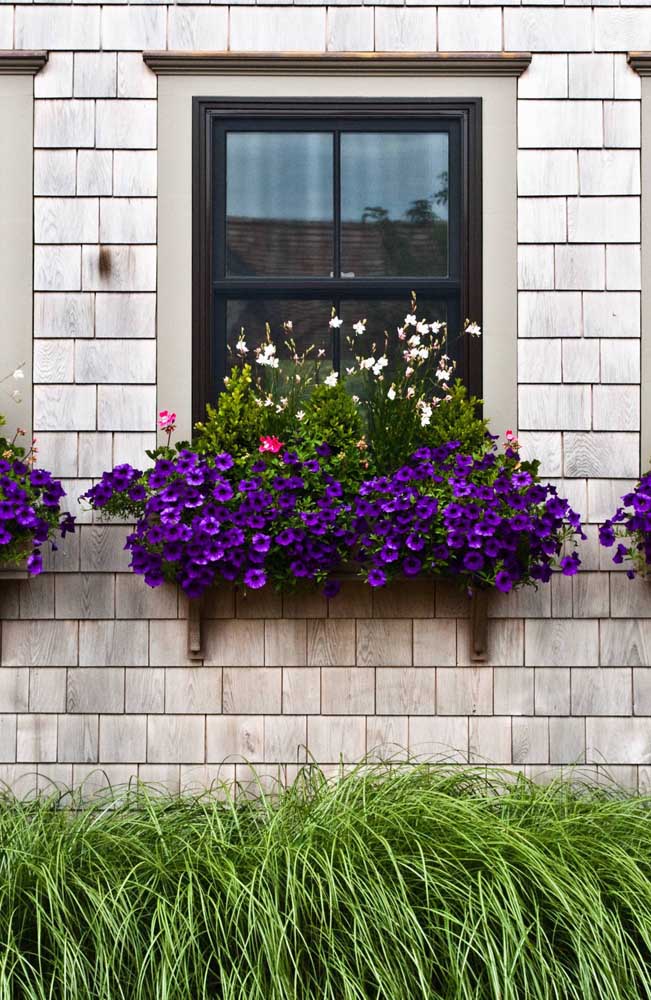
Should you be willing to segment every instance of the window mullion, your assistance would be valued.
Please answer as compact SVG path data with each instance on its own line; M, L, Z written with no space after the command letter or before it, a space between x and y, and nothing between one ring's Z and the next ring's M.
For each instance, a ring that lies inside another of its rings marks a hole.
M333 154L334 158L333 169L333 215L334 225L333 242L334 246L333 277L338 280L341 276L341 188L340 155L341 144L340 139L340 129L335 129L333 133Z

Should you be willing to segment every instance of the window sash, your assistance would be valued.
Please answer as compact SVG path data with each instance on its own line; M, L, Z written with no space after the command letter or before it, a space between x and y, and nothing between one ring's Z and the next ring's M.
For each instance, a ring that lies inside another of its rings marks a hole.
M466 315L481 323L481 99L300 99L194 98L193 392L193 417L201 420L206 402L212 399L226 369L226 336L216 337L219 328L224 335L227 298L281 297L327 299L336 305L341 299L383 298L403 301L407 309L411 292L447 300L450 331L456 331ZM225 164L225 136L227 131L277 130L281 125L292 131L365 131L446 131L456 139L458 155L452 151L455 139L450 139L449 196L450 217L458 205L458 219L450 222L448 278L411 277L349 278L225 277L226 191L224 172L215 169L216 161ZM463 339L462 367L465 380L471 392L481 395L481 341ZM216 208L225 225L214 225ZM216 144L214 135L223 136Z
M448 180L448 275L439 277L417 276L381 276L376 281L412 283L419 280L432 283L462 281L463 175L462 124L460 120L445 120L438 114L427 117L411 118L384 116L379 120L369 120L361 117L351 120L339 117L334 113L328 119L307 117L297 121L280 117L250 118L216 118L212 124L213 197L212 201L213 265L212 275L214 284L223 280L225 289L232 281L244 280L252 287L264 287L264 283L277 281L286 285L292 279L298 288L304 280L313 281L316 287L322 281L336 282L346 280L341 277L342 228L341 217L341 153L340 138L343 133L418 133L443 133L448 135L449 147ZM321 132L333 135L333 202L333 276L329 278L304 278L289 279L285 276L253 277L238 278L226 275L227 208L226 133L237 132ZM357 281L372 281L367 276L347 280Z
M229 359L227 344L227 308L229 300L237 299L247 301L291 298L319 301L323 303L323 325L326 330L332 307L339 316L342 302L376 298L401 304L405 314L409 311L411 288L408 283L398 293L388 294L386 288L376 288L371 291L357 287L347 295L329 296L325 294L315 294L312 287L288 293L274 289L267 292L250 292L246 294L221 294L219 290L215 291L213 303L214 334L221 330L222 336L213 336L214 351L213 358L214 367L213 376L216 385L221 385L224 376L228 374L236 359ZM440 292L427 288L428 299L435 298L446 304L448 330L454 335L462 323L460 290L450 289ZM449 353L454 357L463 374L468 373L473 342L469 337L458 340L454 338ZM341 373L343 352L342 347L343 339L350 334L350 330L338 328L330 331L332 347L331 361L334 370ZM250 347L262 341L262 331L256 331L254 337L249 329L246 338ZM379 341L383 331L378 329L376 333Z

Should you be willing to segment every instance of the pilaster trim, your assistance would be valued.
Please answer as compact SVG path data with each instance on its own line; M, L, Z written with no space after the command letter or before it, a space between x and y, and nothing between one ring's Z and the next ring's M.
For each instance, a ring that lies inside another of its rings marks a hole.
M528 67L531 61L531 53L498 52L464 53L434 52L430 53L414 52L387 53L379 52L327 53L226 52L145 51L142 56L146 64L159 75L251 74L255 73L276 74L299 73L303 75L354 75L358 74L428 76L520 76Z

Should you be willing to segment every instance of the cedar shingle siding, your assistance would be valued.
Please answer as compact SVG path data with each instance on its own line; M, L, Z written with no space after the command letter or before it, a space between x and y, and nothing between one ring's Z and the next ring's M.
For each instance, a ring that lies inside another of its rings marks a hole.
M596 526L640 472L640 79L626 64L626 50L651 48L651 7L601 3L597 6L455 4L425 5L162 5L7 3L0 6L0 49L50 49L48 65L35 78L34 153L34 421L42 463L62 476L74 496L116 461L140 462L156 439L156 200L157 78L142 62L143 49L302 51L349 50L532 51L532 64L518 81L519 423L524 446L589 521L579 577L556 577L550 586L491 601L488 663L470 666L467 604L451 588L415 581L375 595L353 582L338 597L214 594L206 613L204 662L186 658L187 603L171 586L152 591L128 573L122 526L94 524L88 513L41 578L1 588L2 654L0 673L0 777L26 791L32 782L79 783L99 766L113 783L135 774L176 787L249 774L244 760L291 774L308 753L325 764L354 760L381 744L521 767L532 775L574 763L605 771L629 785L648 786L651 760L651 588L641 581L629 582L597 548ZM243 220L237 243L246 258L257 243L256 225ZM109 273L100 268L100 245L111 245Z

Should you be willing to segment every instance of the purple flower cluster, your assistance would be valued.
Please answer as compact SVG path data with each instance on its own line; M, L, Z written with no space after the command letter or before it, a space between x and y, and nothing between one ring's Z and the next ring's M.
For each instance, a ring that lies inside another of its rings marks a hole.
M209 459L184 449L171 457L159 457L146 475L126 464L116 467L85 495L95 508L114 508L121 495L132 504L143 504L135 531L127 537L126 547L132 552L131 567L151 586L158 586L166 579L177 580L189 597L198 597L219 578L255 589L265 586L270 576L280 583L300 579L321 581L341 565L342 557L352 539L343 524L347 512L340 483L322 469L319 459L300 461L296 453L268 454L252 464L249 477L241 480L235 473L233 457L225 453Z
M372 586L382 586L395 574L455 577L468 588L493 587L505 592L522 583L547 582L556 564L566 576L575 574L580 563L576 552L561 557L564 541L582 533L580 519L550 485L538 484L533 467L522 466L515 449L498 456L494 449L479 459L460 453L458 441L436 448L423 448L391 476L370 478L352 496L346 497L341 482L328 472L329 447L320 445L316 457L303 462L293 451L265 454L251 464L246 478L240 479L230 454L203 457L189 450L165 453L145 474L127 464L116 467L85 495L94 507L112 513L130 513L138 522L127 540L132 567L151 587L175 579L190 597L198 597L219 578L257 590L270 581L282 586L300 580L325 583L326 594L333 596L338 588L335 576L344 563L353 564Z
M651 570L651 471L642 477L632 492L626 494L621 498L624 506L617 509L616 513L599 528L599 539L602 546L612 547L618 537L628 537L629 545L619 542L613 558L613 563L622 564L626 558L632 563L626 572L629 578L634 578L637 573L643 573Z
M460 453L458 442L450 442L440 447L419 449L408 463L391 476L372 479L363 484L355 501L352 528L359 541L361 563L370 567L366 575L371 586L383 586L389 577L401 573L412 577L423 573L457 578L470 589L492 586L505 593L520 583L547 582L562 550L563 540L577 533L583 537L580 520L553 486L539 484L530 470L520 466L517 453L509 449L504 457L490 450L481 459ZM575 552L560 558L559 565L564 575L576 574L580 561Z
M43 569L41 547L57 532L63 536L74 530L74 520L71 515L61 513L60 502L65 493L60 482L52 477L51 472L33 467L17 458L0 460L0 565L26 559L27 568L31 575L38 575ZM52 541L52 548L56 550L56 544Z

